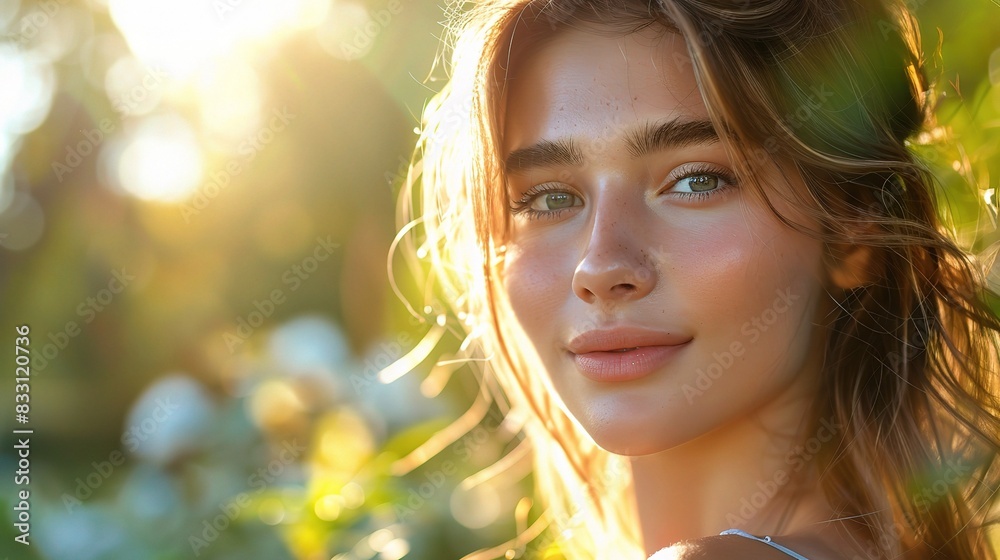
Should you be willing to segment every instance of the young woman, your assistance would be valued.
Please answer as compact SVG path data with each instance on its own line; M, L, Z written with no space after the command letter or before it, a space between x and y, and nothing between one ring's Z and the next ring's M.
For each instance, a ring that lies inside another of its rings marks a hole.
M523 420L551 538L542 544L568 558L932 559L994 559L985 529L994 512L1000 427L997 392L998 324L981 270L939 223L934 181L906 145L929 121L929 96L914 24L901 5L872 0L484 0L452 14L454 38L450 81L427 107L418 150L403 198L410 250L430 261L439 292L469 337L462 348L483 348L486 385L505 410ZM534 526L506 555L531 557ZM503 556L508 546L478 556Z

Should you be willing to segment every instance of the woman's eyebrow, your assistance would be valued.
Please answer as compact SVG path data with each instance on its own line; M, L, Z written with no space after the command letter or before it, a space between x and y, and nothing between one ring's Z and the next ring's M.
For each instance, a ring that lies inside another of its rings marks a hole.
M629 153L634 157L638 157L662 150L687 146L694 144L711 144L719 141L719 135L710 120L680 120L676 118L668 121L646 122L625 135L625 140Z
M634 157L638 157L662 150L687 146L694 144L711 144L719 141L719 136L711 122L707 120L685 120L674 119L666 121L645 122L629 131L623 137L629 153ZM508 173L522 173L538 167L569 166L576 166L584 164L584 157L577 141L571 137L555 140L541 140L527 147L514 150L505 158L505 168Z
M523 172L533 168L566 165L581 165L584 160L582 152L574 139L569 138L557 140L542 140L530 146L512 151L505 160L505 168L508 173Z

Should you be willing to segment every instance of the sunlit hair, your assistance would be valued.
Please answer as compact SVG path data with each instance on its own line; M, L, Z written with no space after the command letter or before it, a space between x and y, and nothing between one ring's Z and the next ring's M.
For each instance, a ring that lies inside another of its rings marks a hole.
M823 488L830 503L870 535L869 558L994 559L984 529L994 513L1000 423L997 390L998 326L982 267L959 246L940 216L939 186L907 144L930 124L932 99L914 21L901 5L871 0L662 0L484 0L471 4L458 1L449 11L450 78L425 109L417 150L400 199L400 253L429 295L433 315L446 316L466 335L461 354L482 357L483 406L492 402L516 421L532 451L535 487L547 513L516 540L478 555L486 559L523 546L549 523L550 544L568 558L643 558L626 460L600 449L565 410L513 315L502 286L504 248L511 222L501 150L508 73L541 41L569 26L620 34L655 27L684 36L689 56L673 62L691 66L711 118L745 188L765 201L784 224L825 241L830 264L851 249L866 246L873 250L868 282L837 300L813 420L833 418L844 427L835 445L825 445L819 457ZM823 226L816 232L777 213L770 192L756 178L777 159L792 162L808 191L791 203ZM946 492L932 500L922 498L919 490L947 478Z

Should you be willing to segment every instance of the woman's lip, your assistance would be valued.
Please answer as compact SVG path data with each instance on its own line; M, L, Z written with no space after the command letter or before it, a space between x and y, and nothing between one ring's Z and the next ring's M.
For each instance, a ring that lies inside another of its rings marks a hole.
M633 380L641 378L657 370L674 357L686 347L687 343L673 345L643 346L624 351L597 351L578 354L570 353L571 358L580 372L589 379L600 382L620 382Z
M621 350L640 347L669 346L681 345L690 341L692 337L682 334L656 330L636 326L620 325L612 328L598 329L582 332L571 338L566 344L566 349L575 354L584 354L592 352Z

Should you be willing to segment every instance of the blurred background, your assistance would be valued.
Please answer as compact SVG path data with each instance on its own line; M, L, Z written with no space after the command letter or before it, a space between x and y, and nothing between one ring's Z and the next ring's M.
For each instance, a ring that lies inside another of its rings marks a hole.
M439 308L408 310L398 299L387 274L387 255L396 231L394 205L425 102L442 84L440 67L431 73L443 31L444 5L430 0L0 0L0 360L3 379L0 421L0 554L21 559L452 559L511 539L532 518L530 473L516 428L482 400L476 371L455 360L462 338L435 326ZM909 3L923 25L925 48L932 57L941 80L940 129L922 140L952 139L945 148L922 149L940 174L963 240L980 252L989 252L997 236L979 201L993 201L1000 159L1000 6L988 0L916 0ZM32 367L26 423L15 415L15 327L29 325ZM30 488L30 546L16 545L17 491ZM17 482L16 429L31 429L29 484ZM397 289L415 303L424 299L404 274ZM377 372L406 355L408 359L383 383ZM510 468L499 474L487 468L505 455ZM507 557L543 557L542 552L518 549ZM438 434L458 418L460 429Z

